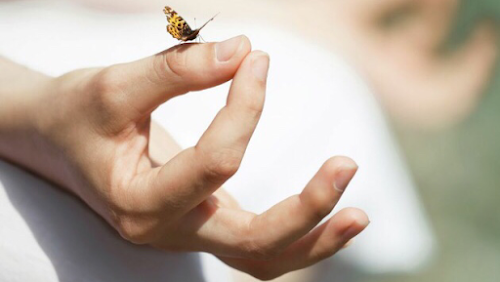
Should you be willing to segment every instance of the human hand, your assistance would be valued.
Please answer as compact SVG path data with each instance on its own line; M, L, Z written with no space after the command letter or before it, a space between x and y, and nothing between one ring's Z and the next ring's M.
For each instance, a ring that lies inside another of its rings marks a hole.
M265 52L251 51L250 42L244 37L238 37L222 44L217 43L180 45L154 56L130 63L101 68L78 70L54 79L48 79L35 88L38 95L32 95L22 111L30 114L14 126L0 124L0 155L29 169L69 190L84 201L120 233L122 237L136 244L146 244L169 251L198 251L212 253L231 266L262 279L270 279L290 271L305 267L332 255L368 225L368 219L363 211L351 208L340 211L320 226L314 228L333 208L358 168L353 161L344 157L336 157L326 161L302 192L283 201L262 214L258 215L240 209L235 200L222 190L218 190L226 180L236 173L260 116L263 106L269 59ZM215 86L233 78L226 106L219 112L196 146L181 151L162 129L151 123L151 112L161 104L178 95ZM8 116L19 116L20 107L14 107L3 114Z

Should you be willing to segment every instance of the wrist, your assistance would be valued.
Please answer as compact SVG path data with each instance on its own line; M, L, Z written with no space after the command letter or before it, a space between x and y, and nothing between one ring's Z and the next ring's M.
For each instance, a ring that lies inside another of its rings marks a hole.
M11 131L15 131L25 127L30 123L30 117L33 112L33 106L42 94L43 90L52 78L48 76L12 62L0 56L0 101L3 101L0 104L0 138L4 137L5 133Z
M34 127L36 119L35 115L37 111L36 106L42 98L52 78L46 75L32 70L0 57L0 157L23 166L28 162L29 156L33 156L34 151L33 141L35 133Z

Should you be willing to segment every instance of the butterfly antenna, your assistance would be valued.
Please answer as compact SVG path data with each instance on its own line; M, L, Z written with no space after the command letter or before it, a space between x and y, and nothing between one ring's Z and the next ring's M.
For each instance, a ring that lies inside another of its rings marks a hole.
M214 20L214 18L220 14L220 12L215 15L204 24L197 30L200 30L205 27L208 23Z

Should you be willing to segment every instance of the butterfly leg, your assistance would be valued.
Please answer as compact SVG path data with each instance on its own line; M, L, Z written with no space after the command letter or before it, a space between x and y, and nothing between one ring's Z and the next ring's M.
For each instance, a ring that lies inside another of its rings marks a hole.
M195 31L197 29L196 18L194 18L194 23ZM196 39L197 39L197 43L201 43L200 39L200 35L198 35Z

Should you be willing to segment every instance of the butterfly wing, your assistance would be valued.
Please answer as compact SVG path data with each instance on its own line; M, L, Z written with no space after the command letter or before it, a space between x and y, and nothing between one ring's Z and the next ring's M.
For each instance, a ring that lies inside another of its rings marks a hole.
M198 34L198 30L193 31L184 19L179 15L172 9L167 6L164 8L164 12L167 18L169 25L167 25L167 31L176 39L183 41L187 41L192 40L196 38Z

